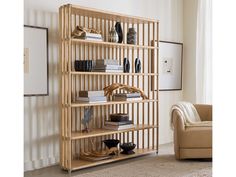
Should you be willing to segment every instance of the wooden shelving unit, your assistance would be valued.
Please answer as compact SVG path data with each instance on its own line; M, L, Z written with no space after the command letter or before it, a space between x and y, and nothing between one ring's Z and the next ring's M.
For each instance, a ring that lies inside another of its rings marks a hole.
M131 16L88 8L68 4L60 7L59 11L60 33L60 52L61 74L61 103L60 160L61 167L66 170L71 171L85 168L144 155L158 152L158 52L158 44L152 41L159 41L158 35L159 31L159 22L156 20ZM149 98L145 100L129 101L110 101L102 103L77 103L75 99L80 90L101 90L106 86L114 83L120 83L141 88ZM132 142L136 144L135 154L129 155L120 154L110 159L94 162L86 161L79 158L80 152L88 152L92 150L89 142L93 141L96 146L96 151L105 151L105 146L101 141L110 138L120 139L121 143L128 142ZM74 70L74 60L89 60L106 59L111 58L118 61L122 66L124 57L129 59L131 65L131 69L130 73L113 73L91 72L78 72ZM128 113L134 124L134 128L116 131L103 129L104 122L109 119L109 114L120 113ZM72 38L71 34L77 25L86 27L94 28L101 31L104 41L102 42L77 39ZM108 34L111 28L116 22L120 22L123 30L123 43L114 43L108 42ZM87 133L82 132L83 127L81 123L84 113L84 108L93 106L93 119L90 124L91 132ZM126 35L129 27L135 27L137 34L137 45L127 44ZM141 59L142 68L140 73L134 73L134 62L137 57Z

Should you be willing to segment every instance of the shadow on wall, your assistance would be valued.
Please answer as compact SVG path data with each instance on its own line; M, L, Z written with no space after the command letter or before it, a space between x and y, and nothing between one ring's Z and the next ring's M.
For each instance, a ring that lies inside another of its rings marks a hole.
M25 171L32 170L37 168L41 168L58 162L59 158L59 126L60 114L59 103L60 99L59 94L60 87L59 78L59 28L58 13L53 13L33 10L29 10L25 9L24 20L24 24L28 25L44 27L48 28L48 35L49 77L49 96L29 97L24 97L24 153Z

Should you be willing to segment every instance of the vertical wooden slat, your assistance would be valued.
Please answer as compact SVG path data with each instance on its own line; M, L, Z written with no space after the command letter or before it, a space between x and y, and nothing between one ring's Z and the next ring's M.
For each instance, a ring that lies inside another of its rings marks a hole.
M159 89L158 90L159 86L158 84L159 78L159 61L158 63L159 59L158 57L159 53L159 23L156 23L157 37L156 35L157 45L158 49L156 49L157 53L157 63L156 61L157 65L157 68L156 73L158 74L157 76L156 87L157 91L156 92L157 96L156 100L157 98L158 102L156 102L156 114L157 112L156 116L157 114L156 120L156 124L159 125ZM156 130L156 149L158 152L159 148L159 126L158 126Z
M155 111L154 106L155 108L155 102L153 102L152 105L152 119L153 117L152 121L152 125L155 125ZM154 150L155 146L155 139L154 135L155 137L154 131L155 133L155 128L153 128L152 131L152 147ZM155 34L156 30L155 27L155 23L153 23L153 43L155 47ZM152 89L152 99L155 100L155 89ZM152 79L154 82L155 77L156 76L150 76L154 78ZM155 49L152 51L155 52ZM152 61L150 58L150 62ZM155 69L153 72L155 73ZM154 64L156 62L152 63ZM153 62L154 60L155 60L154 58Z
M145 124L145 103L143 103L142 106L142 124ZM143 24L142 30L143 34L142 37L143 37L142 41L143 43L141 44L145 45L145 24ZM145 132L143 128L142 133L142 147L143 149L145 145L144 138ZM144 83L145 79L144 80L145 76L144 75L142 78L142 90L145 91L145 81ZM143 64L145 60L144 61L145 55L145 51L143 47L142 52L143 56L142 57L142 62ZM145 69L144 64L143 65L143 73L145 73Z
M137 24L137 45L140 45L139 38L140 34L139 29L139 21ZM137 138L137 149L139 149L139 130L137 130L137 136L136 134ZM139 125L139 119L140 115L137 110L137 123L135 124ZM138 74L137 79L137 87L140 88L139 81L140 78ZM140 110L140 103L137 103L137 105L136 109L139 110ZM137 48L137 58L139 58L139 48ZM142 63L142 67L144 67L144 63Z

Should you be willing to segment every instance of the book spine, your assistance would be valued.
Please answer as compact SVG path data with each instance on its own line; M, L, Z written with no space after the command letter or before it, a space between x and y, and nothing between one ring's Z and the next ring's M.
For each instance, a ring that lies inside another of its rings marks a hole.
M79 97L93 97L104 96L104 91L80 91L79 93Z
M101 60L96 60L96 65L117 65L120 63L116 60L108 59L103 59Z
M118 73L123 73L123 70L107 70L109 69L103 70L96 70L96 69L92 71L97 72L105 72Z
M117 65L97 65L93 68L96 70L123 70L123 66Z

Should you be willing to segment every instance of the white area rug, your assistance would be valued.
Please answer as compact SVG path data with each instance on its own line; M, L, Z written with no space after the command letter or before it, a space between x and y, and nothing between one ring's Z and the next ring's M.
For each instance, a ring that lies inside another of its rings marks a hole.
M146 158L133 161L129 160L128 162L120 164L113 164L113 166L99 170L86 172L75 176L77 177L109 177L212 177L212 166L211 162L205 161L195 161L197 160L192 161L188 160L189 161L176 161L173 155L160 155L158 156L150 156Z
M109 164L95 167L73 172L72 172L71 176L76 177L212 177L212 162L208 160L187 160L179 161L175 160L173 150L173 146L169 144L170 145L161 146L160 150L158 155L151 155L142 157ZM52 167L46 168L25 173L25 177L66 177L70 175L66 172L61 170L59 166L54 166Z

